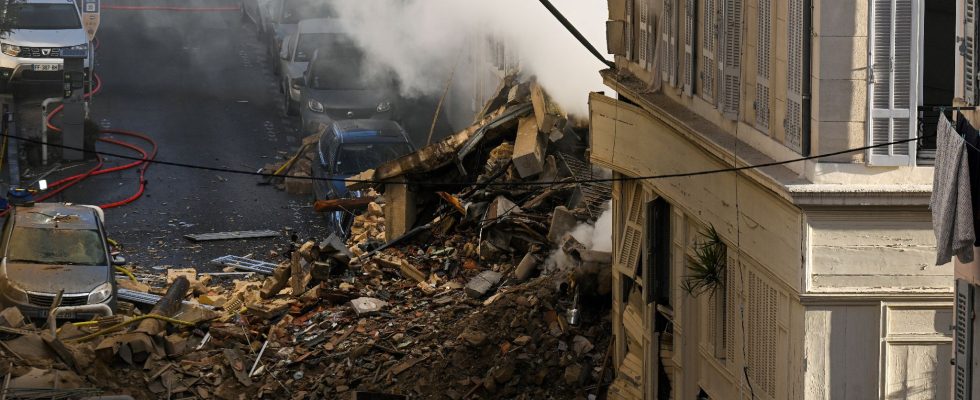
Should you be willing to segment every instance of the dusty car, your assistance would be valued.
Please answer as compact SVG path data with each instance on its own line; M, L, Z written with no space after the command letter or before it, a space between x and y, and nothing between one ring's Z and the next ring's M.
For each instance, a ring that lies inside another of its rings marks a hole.
M301 89L300 114L303 128L306 133L317 133L323 131L335 120L348 119L396 119L395 110L398 104L398 86L394 74L386 70L366 70L362 53L352 45L320 48L316 51L304 76L304 85Z
M405 131L398 123L388 120L340 120L332 123L328 131L321 134L317 144L316 157L312 169L314 180L314 195L316 200L324 200L359 197L359 193L350 193L343 180L366 170L374 168L386 162L416 151ZM344 237L351 221L349 212L334 212L325 214L330 229Z
M58 293L63 290L60 306L75 306L97 304L104 304L115 310L117 289L114 277L114 265L124 261L119 258L112 258L104 226L104 215L101 209L95 206L73 205L57 203L38 203L38 204L13 208L5 223L2 235L3 258L0 262L0 302L4 306L18 306L24 315L33 318L45 318ZM79 314L64 314L61 318L88 318L93 315Z
M305 85L304 74L316 50L322 47L330 47L331 43L342 42L347 40L341 29L337 19L311 19L300 21L298 30L284 42L279 56L282 74L280 89L283 94L283 102L286 115L297 115L299 111L299 105L302 85Z
M61 82L63 78L63 52L78 51L88 54L84 61L84 66L87 70L92 65L93 53L89 45L88 36L83 28L78 7L73 0L26 0L22 2L10 3L15 16L10 31L0 34L0 79L2 83L13 82L33 83L38 82Z
M269 5L269 17L264 28L261 28L263 39L267 46L270 56L275 57L281 52L282 46L286 39L291 36L297 31L299 22L304 19L336 18L337 14L332 6L328 2L320 0L273 0ZM273 73L279 76L281 67L279 63L273 63Z

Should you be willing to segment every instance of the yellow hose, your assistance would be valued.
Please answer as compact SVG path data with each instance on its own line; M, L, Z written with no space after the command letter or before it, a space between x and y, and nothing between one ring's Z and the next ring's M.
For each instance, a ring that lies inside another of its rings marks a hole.
M192 326L196 325L195 323L181 320L156 314L149 314L137 317L136 317L127 321L122 322L88 335L83 336L78 338L68 339L68 341L75 342L79 342L88 340L114 331L136 322L139 322L146 319L155 319L174 324L188 326Z
M132 281L137 282L137 278L132 274L132 272L127 269L123 267L117 266L115 266L116 271L120 272L124 274L129 277Z

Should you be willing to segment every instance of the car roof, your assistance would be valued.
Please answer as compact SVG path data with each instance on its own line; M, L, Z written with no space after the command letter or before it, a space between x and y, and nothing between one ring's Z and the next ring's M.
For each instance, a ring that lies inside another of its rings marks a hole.
M97 220L98 216L94 208L84 206L59 203L37 203L32 206L17 206L14 213L15 219L14 223L16 227L49 228L91 230L97 230L99 226Z
M319 19L305 19L300 21L298 25L298 32L302 34L309 33L336 33L341 34L346 32L340 27L340 20L335 18L321 18Z
M333 130L338 136L340 143L390 142L408 142L404 130L398 123L388 120L364 119L352 119L348 120L340 120L333 122Z

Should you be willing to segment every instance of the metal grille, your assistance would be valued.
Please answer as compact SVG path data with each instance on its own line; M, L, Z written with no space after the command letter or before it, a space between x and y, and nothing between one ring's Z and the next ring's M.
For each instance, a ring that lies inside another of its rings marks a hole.
M606 204L612 197L612 184L609 182L580 183L580 189L583 195L583 200L585 207L593 218L598 218L601 213L605 210ZM574 178L578 180L586 180L600 178L593 173L591 164L582 161L569 154L559 153L559 157L571 172Z
M28 302L32 305L46 308L51 307L55 297L55 295L35 293L28 293ZM88 299L88 295L63 295L60 304L62 306L78 306L87 304Z
M62 48L56 47L51 48L43 47L22 47L19 55L20 57L41 58L60 58L61 54Z
M25 80L40 81L42 80L47 81L63 81L64 77L62 71L38 71L26 70L21 73L21 78Z

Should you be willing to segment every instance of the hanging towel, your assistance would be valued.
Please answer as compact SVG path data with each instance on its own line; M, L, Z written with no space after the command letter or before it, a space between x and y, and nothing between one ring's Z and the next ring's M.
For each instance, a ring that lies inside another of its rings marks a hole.
M937 143L932 196L930 202L934 231L937 243L937 265L949 263L953 255L957 256L961 262L966 263L973 261L973 245L975 241L969 167L964 140L959 136L945 115L941 113L938 122L936 139Z
M956 121L956 131L965 139L969 166L971 194L976 193L980 193L980 149L980 135L963 113L958 113ZM972 207L974 219L974 231L975 239L974 246L980 246L980 195L972 195Z

